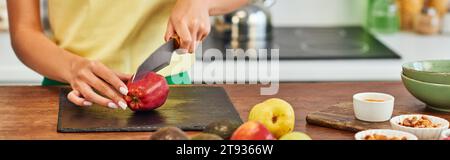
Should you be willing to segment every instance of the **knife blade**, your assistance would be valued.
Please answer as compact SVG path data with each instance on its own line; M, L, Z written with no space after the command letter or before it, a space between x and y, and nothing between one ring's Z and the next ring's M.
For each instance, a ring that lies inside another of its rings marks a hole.
M142 79L147 74L145 73L152 72L150 71L156 72L162 69L170 64L171 58L174 53L174 52L178 47L178 40L177 38L173 38L164 44L154 52L139 66L137 71L135 75L133 76L132 81L133 82Z

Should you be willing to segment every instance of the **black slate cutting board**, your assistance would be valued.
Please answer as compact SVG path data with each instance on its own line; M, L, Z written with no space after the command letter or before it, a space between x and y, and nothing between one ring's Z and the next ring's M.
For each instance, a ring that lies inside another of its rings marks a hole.
M124 110L119 109L113 110L101 106L81 107L76 106L66 98L70 89L61 89L59 106L58 123L57 132L104 132L127 131L154 131L162 127L171 126L175 126L187 131L198 131L202 130L211 122L218 120L233 120L238 122L242 122L238 114L225 91L222 87L182 86L175 86L170 88L169 97L165 104L161 107L153 111L145 113L132 112L130 109Z

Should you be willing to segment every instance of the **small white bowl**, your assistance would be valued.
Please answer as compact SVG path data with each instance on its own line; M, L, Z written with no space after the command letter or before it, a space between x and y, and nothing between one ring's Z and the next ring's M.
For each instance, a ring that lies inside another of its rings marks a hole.
M411 133L415 135L421 140L435 140L439 139L440 136L442 131L446 130L449 126L449 122L446 120L442 118L437 117L428 115L415 114L411 114L409 115L402 115L394 117L390 120L390 122L392 129L397 130L403 131ZM440 126L436 128L416 128L403 126L399 124L401 122L406 118L416 117L421 118L419 117L423 116L427 117L433 124L440 124Z
M355 139L358 140L364 140L365 136L370 135L376 134L388 136L386 137L406 137L407 140L418 140L418 138L414 135L410 133L401 131L385 129L373 129L369 130L361 131L355 134Z
M388 94L380 93L369 92L365 93L359 93L354 95L353 98L353 105L355 117L360 120L370 122L381 122L388 121L392 116L394 105L395 98L392 96ZM382 100L381 102L371 101L367 101L370 100Z
M450 129L448 129L441 132L440 140L441 139L442 141L445 137L446 138L450 137Z

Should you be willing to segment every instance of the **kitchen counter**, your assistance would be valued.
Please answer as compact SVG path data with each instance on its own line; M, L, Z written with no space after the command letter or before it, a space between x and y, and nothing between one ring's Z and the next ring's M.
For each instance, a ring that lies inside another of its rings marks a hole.
M335 104L347 102L351 103L353 94L367 91L382 92L394 95L396 98L396 105L415 106L419 112L428 113L433 111L425 109L425 105L410 95L400 82L337 82L333 83L282 83L278 94L273 96L260 96L260 85L226 85L224 87L243 120L247 119L248 113L252 106L265 100L272 97L276 97L281 98L291 103L295 110L296 116L296 123L295 130L305 132L310 135L313 139L353 139L354 133L325 128L306 124L305 118L308 113L321 110ZM59 88L55 87L21 86L4 86L0 88L0 139L148 139L151 133L147 132L127 132L95 133L56 133L57 124L58 100ZM434 113L440 115L445 113Z

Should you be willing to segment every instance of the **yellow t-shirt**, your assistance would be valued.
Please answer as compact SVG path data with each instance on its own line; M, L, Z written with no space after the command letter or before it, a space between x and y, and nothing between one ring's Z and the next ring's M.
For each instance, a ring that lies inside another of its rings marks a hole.
M92 60L98 60L114 70L130 74L135 73L139 65L154 51L164 43L164 35L171 10L176 0L49 0L48 3L50 25L52 30L52 37L55 43L62 48L73 53ZM193 61L193 55L186 54L176 59L172 58L171 66L158 72L165 76L188 69ZM178 67L171 67L176 64ZM176 71L171 68L177 68Z

